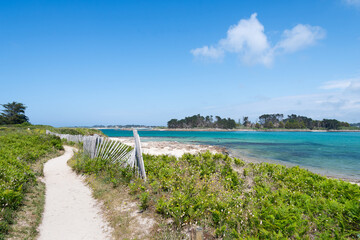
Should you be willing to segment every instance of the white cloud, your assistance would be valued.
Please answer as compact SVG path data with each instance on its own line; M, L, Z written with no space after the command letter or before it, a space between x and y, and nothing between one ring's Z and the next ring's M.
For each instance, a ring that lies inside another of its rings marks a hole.
M351 82L352 81L346 80L344 81L333 81L327 82L320 87L322 89L328 90L333 89L345 89L350 86Z
M277 44L276 48L278 48L282 49L286 52L294 52L304 48L315 44L317 40L323 39L326 35L324 30L320 27L316 26L312 26L308 25L298 24L293 29L289 30L285 30L283 34L283 39Z
M209 46L204 46L204 47L191 50L191 53L196 57L207 57L215 59L222 58L224 54L224 53L222 49L214 48L213 46L207 47Z
M344 90L352 91L360 89L360 79L358 78L352 78L354 79L349 79L337 81L332 81L326 82L321 86L319 87L322 89L329 90L333 89Z
M264 27L257 18L257 14L253 13L249 19L241 19L237 24L232 26L228 29L226 38L220 40L216 46L204 46L204 47L191 50L191 53L196 57L215 58L222 58L226 52L238 54L242 61L248 64L263 64L267 66L271 65L275 55L284 52L293 52L312 45L316 43L316 41L325 37L325 32L321 27L299 24L292 29L284 31L282 40L274 46L271 46L264 31Z
M220 41L220 43L224 48L234 52L241 52L244 48L245 44L251 51L260 52L265 51L269 48L269 44L266 36L264 33L264 26L258 21L256 12L251 15L250 19L244 19L240 20L238 24L231 26L227 32L227 38Z
M250 19L244 19L240 20L238 24L231 26L227 32L227 37L219 41L220 48L224 49L224 50L229 52L241 54L243 61L250 64L257 63L262 63L266 65L271 64L272 60L269 56L270 45L264 32L264 26L258 21L256 12L251 15Z
M344 0L342 1L349 5L356 6L360 6L360 0Z

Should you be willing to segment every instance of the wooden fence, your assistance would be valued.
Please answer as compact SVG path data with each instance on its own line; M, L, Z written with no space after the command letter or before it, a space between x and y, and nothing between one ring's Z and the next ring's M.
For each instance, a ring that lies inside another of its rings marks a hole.
M124 166L129 166L132 168L134 168L138 176L146 180L146 174L142 154L140 138L138 134L137 130L133 130L133 132L135 143L135 148L133 149L129 146L118 141L99 136L100 135L88 136L79 135L61 134L56 133L46 130L46 134L54 135L72 142L79 143L83 143L83 152L92 158L96 158L109 159L112 163L119 162Z

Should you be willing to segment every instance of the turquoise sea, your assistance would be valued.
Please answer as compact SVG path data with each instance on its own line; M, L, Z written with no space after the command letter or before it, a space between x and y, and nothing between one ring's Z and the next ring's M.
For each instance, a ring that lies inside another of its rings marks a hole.
M138 130L139 134L143 141L174 141L198 144L215 145L227 148L230 153L238 157L257 159L259 161L264 161L283 164L291 166L298 165L302 167L321 174L333 177L338 177L360 181L360 132L251 132L210 132L206 131L202 132L192 131L164 131ZM110 137L132 137L132 131L128 131L113 129L102 129L102 132Z

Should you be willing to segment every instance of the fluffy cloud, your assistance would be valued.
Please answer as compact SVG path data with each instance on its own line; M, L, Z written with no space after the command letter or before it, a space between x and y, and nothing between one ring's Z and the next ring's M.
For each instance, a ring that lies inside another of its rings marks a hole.
M267 37L264 32L264 26L258 21L256 13L251 15L250 19L244 19L240 20L238 24L230 27L227 33L227 37L219 41L219 48L229 52L241 54L243 61L251 64L254 63L262 63L266 65L271 64L271 58L268 57L269 53L270 47Z
M309 46L313 45L319 40L324 38L325 36L325 31L321 28L317 26L314 26L298 24L293 29L289 30L285 30L283 34L283 39L277 44L275 48L279 49L283 49L286 52L294 52Z
M242 61L248 64L263 64L267 66L271 65L276 54L295 52L303 48L313 45L320 39L325 38L325 32L321 27L299 24L292 29L284 31L282 39L278 43L273 46L269 43L268 39L264 31L264 27L257 18L257 14L253 13L249 19L243 19L238 22L238 24L232 26L228 29L226 38L220 40L216 46L197 48L190 51L196 57L222 58L226 52L238 54Z

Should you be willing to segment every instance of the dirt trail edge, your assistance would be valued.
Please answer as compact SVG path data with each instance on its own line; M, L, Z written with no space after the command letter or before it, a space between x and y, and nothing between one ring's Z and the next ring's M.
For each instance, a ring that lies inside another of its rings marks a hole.
M50 160L45 164L44 169L46 192L45 208L42 222L39 228L39 240L54 240L59 239L63 240L94 239L98 240L105 239L111 239L110 228L101 215L101 208L91 194L91 190L83 182L80 177L75 174L67 164L67 162L73 155L73 148L65 146L65 153L61 156Z

